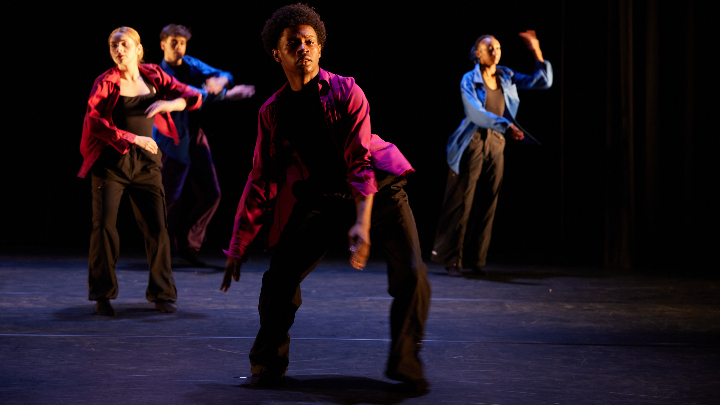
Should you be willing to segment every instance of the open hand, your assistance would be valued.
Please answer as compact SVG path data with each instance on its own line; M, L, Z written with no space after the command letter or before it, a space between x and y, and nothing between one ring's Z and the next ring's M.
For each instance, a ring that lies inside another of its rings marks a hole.
M229 84L229 79L225 76L221 76L217 77L211 77L207 79L205 83L206 89L210 94L218 94Z
M246 98L249 98L253 96L255 92L255 85L247 85L241 84L233 87L227 91L225 97L229 100L238 100Z
M226 292L229 288L231 284L233 279L237 282L239 281L241 272L242 260L235 258L228 258L225 265L225 271L222 283L220 289L220 291Z
M133 142L135 144L149 152L153 154L156 154L158 150L157 144L152 137L140 136L136 136Z
M519 33L519 37L520 36L524 42L528 50L530 50L538 61L542 62L544 61L538 39L534 30L527 30L527 31Z
M519 35L522 39L526 45L529 50L532 50L536 48L539 48L539 40L537 39L536 32L533 30L527 30L527 31L519 33Z
M159 113L177 111L183 110L187 106L187 102L182 98L178 98L171 100L158 100L153 103L146 109L145 114L147 114L147 118L151 118L155 115Z

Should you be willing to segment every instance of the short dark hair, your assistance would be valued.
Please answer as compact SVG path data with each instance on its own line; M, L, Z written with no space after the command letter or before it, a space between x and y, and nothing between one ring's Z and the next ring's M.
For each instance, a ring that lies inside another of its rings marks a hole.
M473 47L471 48L469 56L470 60L475 64L479 62L476 55L475 52L482 41L489 38L493 39L497 39L492 35L487 34L479 37L476 40Z
M192 35L189 29L183 25L173 24L169 24L162 29L160 36L161 41L165 41L169 36L178 36L183 37L187 40L190 40Z
M319 45L324 48L326 40L326 32L324 24L320 17L314 9L304 4L298 3L284 6L275 11L270 19L267 20L261 34L264 47L267 53L272 56L272 50L276 49L285 29L289 27L295 27L301 25L310 25L316 32Z

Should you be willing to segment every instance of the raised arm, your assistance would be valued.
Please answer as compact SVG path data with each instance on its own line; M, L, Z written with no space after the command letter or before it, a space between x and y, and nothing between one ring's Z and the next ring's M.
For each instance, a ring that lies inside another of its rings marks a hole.
M537 62L544 62L538 39L534 30L527 30L527 31L519 33L527 48L532 52Z
M513 77L513 81L519 89L547 89L551 87L553 82L553 71L550 62L544 59L540 47L535 31L529 30L519 34L528 49L533 55L536 61L534 73L531 75L514 72Z

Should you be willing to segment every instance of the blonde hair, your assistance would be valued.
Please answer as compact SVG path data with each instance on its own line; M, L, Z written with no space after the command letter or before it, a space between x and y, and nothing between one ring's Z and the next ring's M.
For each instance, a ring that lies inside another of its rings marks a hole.
M138 32L134 29L126 26L122 26L113 30L108 39L108 45L109 45L114 35L118 34L124 34L134 42L135 42L136 46L140 46L141 50L138 60L138 64L139 63L143 62L144 50L142 46L140 36Z

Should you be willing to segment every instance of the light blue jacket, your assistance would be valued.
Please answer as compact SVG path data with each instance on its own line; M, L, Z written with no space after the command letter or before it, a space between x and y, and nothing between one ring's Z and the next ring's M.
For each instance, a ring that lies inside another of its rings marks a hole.
M503 66L497 66L497 76L503 91L505 102L505 114L501 117L487 111L485 107L486 92L483 85L482 73L480 64L476 64L474 69L463 76L461 83L461 94L466 117L460 125L448 139L447 150L447 163L455 173L459 173L459 164L464 151L478 127L489 128L504 134L512 123L522 129L515 120L519 104L518 88L523 89L547 89L551 87L553 80L552 66L549 61L536 62L534 74L530 75L519 73Z
M175 145L172 139L162 136L153 127L153 137L158 145L162 152L185 164L190 164L189 147L191 135L189 132L190 122L192 115L186 110L184 111L175 111L170 114L176 126L179 140L179 144ZM182 59L184 64L189 67L192 79L185 83L202 93L203 104L210 102L221 101L225 99L226 89L217 95L209 94L204 87L205 80L211 77L217 77L224 76L228 77L230 87L233 83L233 76L232 74L210 66L196 58L186 55ZM169 75L175 76L175 70L163 59L159 66Z

